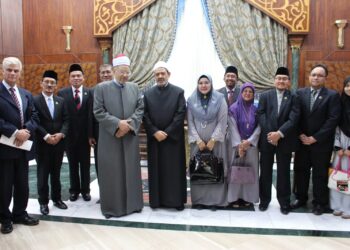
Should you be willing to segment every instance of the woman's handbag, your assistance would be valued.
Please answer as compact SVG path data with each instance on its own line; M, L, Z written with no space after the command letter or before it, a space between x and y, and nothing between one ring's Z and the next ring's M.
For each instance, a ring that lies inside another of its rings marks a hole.
M233 184L252 184L256 181L255 172L252 166L250 166L245 163L246 161L245 157L239 157L234 160L233 164L230 168L227 177L227 182Z
M190 179L192 184L216 184L223 183L224 170L223 166L223 162L222 158L219 158L214 155L212 151L206 150L202 151L198 151L195 156L192 157L190 161Z
M328 181L328 187L331 189L335 190L344 194L350 195L350 188L349 190L350 182L350 158L348 158L348 164L349 162L348 171L341 170L341 166L342 158L340 157L338 158L338 162L337 164L330 175Z

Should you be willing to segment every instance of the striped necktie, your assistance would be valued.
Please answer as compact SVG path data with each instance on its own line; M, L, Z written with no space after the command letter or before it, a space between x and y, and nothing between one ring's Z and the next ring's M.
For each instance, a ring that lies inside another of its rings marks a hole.
M313 89L311 92L310 103L310 112L313 108L313 106L316 100L317 90Z
M24 119L22 110L20 104L20 103L15 92L16 90L12 87L10 88L9 88L11 95L12 98L15 103L20 114L21 124L22 128L24 124Z
M76 88L75 93L74 100L77 111L78 110L82 107L81 106L79 94L80 91L77 89Z

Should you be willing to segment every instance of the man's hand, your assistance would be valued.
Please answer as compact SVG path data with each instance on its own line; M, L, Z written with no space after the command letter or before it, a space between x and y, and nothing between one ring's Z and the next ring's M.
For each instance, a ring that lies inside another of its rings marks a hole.
M163 132L165 131L158 130L153 136L155 137L158 142L160 142L164 140L168 137L167 133Z
M199 141L197 141L197 145L200 151L202 151L207 147L205 143L201 140Z
M275 146L277 146L278 142L281 137L281 134L278 132L271 132L267 134L267 138L268 142Z
M89 138L89 144L91 147L95 147L96 143L96 142L95 138Z
M307 136L304 134L303 134L299 136L299 138L305 146L306 145L311 145L317 142L317 140L312 136Z
M30 138L30 131L26 129L21 129L20 131L19 129L15 135L14 145L19 146L23 145L24 142Z

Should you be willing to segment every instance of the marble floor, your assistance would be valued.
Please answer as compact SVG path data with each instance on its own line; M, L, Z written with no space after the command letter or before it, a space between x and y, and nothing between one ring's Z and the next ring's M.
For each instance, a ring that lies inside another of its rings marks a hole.
M281 215L277 200L273 199L267 211L263 213L259 211L256 204L253 211L219 210L215 211L191 209L188 205L184 210L179 212L174 209L152 209L146 204L141 213L135 213L124 217L107 219L100 213L100 205L96 203L99 198L98 182L94 180L91 184L91 191L92 201L86 202L80 197L76 202L65 201L68 206L68 210L60 210L49 203L50 215L42 216L39 211L38 201L34 199L29 200L27 212L41 219L39 226L35 227L27 227L15 224L14 232L8 235L0 235L0 249L49 249L44 247L50 245L50 249L136 249L135 245L139 249L192 249L196 246L200 249L240 249L244 246L248 249L331 249L339 248L350 249L350 221L328 214L316 216L308 212L292 212L288 215ZM82 232L97 231L94 235L96 242L92 239L79 239ZM68 239L50 239L57 233L62 234L62 228L67 228L62 237ZM125 245L116 240L120 238L117 234L126 235L124 240L130 243ZM40 241L40 247L34 247L36 241L45 238L47 242L46 246ZM294 242L298 245L289 245L285 241ZM165 239L174 240L166 245ZM276 191L273 187L273 197L277 196ZM139 238L133 239L135 232ZM22 233L29 234L21 238ZM112 232L117 232L113 237ZM154 237L153 241L148 237ZM78 241L72 240L78 237ZM185 241L189 244L185 247ZM143 241L148 243L143 245Z

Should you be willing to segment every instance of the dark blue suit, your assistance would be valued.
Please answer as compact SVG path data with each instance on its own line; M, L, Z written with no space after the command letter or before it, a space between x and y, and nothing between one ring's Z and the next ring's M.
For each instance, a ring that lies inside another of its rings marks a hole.
M301 113L299 125L299 135L304 134L307 136L312 136L318 141L311 145L301 145L299 150L295 153L294 176L294 191L296 198L302 202L306 202L308 198L308 190L310 175L311 166L312 168L313 194L314 198L313 203L316 207L318 205L326 207L329 201L327 184L328 180L328 169L332 152L336 127L340 118L341 110L340 95L335 91L322 87L311 111L310 108L311 88L309 87L296 91L299 97Z
M0 217L1 223L7 223L11 221L11 219L20 220L25 216L29 193L28 180L28 161L34 158L34 147L32 147L31 151L26 151L12 147L0 144ZM34 133L37 127L39 121L38 116L33 103L33 98L31 93L21 88L18 88L22 103L22 109L24 121L24 124L22 128L20 114L15 102L2 82L0 84L0 134L9 137L13 135L16 130L25 129L29 130L31 135L30 140L34 140ZM11 214L9 207L13 191L14 205Z

